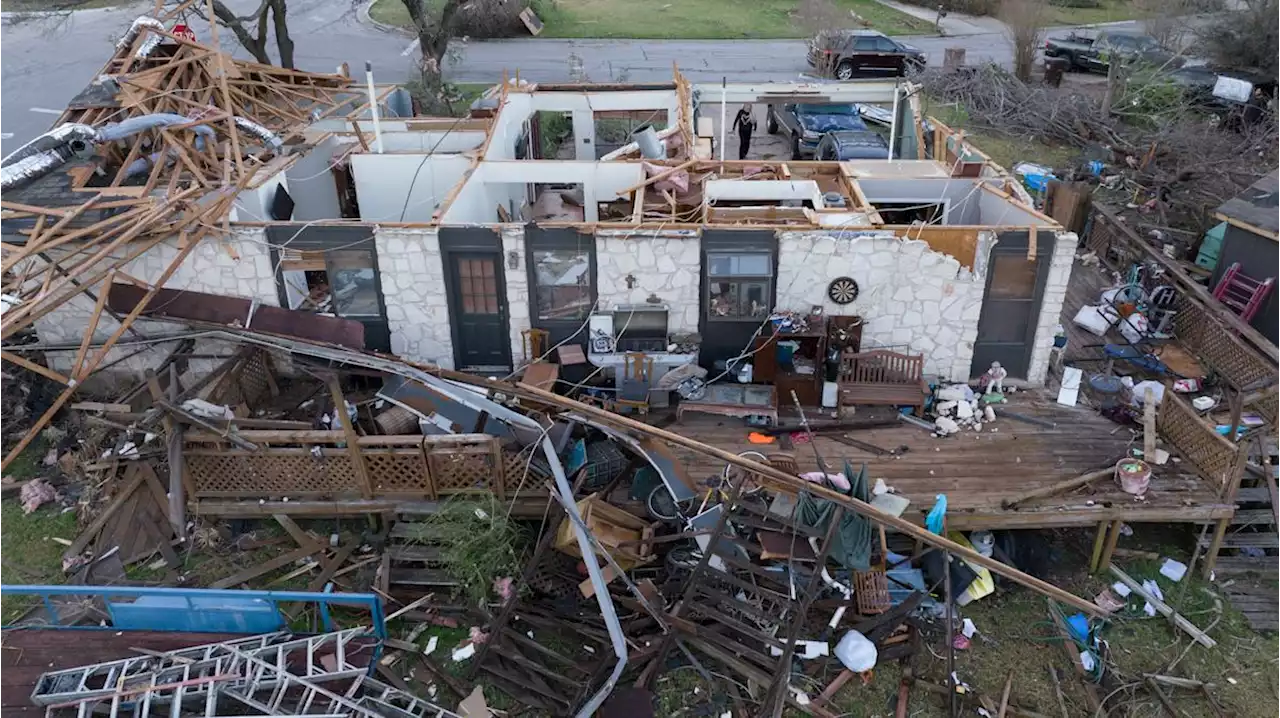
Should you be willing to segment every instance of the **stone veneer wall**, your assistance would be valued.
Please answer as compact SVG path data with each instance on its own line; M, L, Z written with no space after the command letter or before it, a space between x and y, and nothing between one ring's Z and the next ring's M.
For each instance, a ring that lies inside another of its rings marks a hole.
M393 228L379 227L374 234L381 282L389 325L391 349L393 353L408 359L436 364L445 368L454 368L453 345L443 265L437 230L433 228Z
M783 232L779 234L777 308L808 313L814 305L821 305L827 315L859 315L865 318L862 343L863 350L887 347L924 356L926 374L960 382L968 379L986 279L961 266L955 258L930 249L925 241L900 239L887 232ZM841 306L830 301L825 294L830 281L841 276L850 276L859 284L860 296L852 304Z
M184 261L165 284L166 288L254 299L264 305L279 306L274 273L262 228L235 228L231 240L219 242L212 238L205 239ZM35 323L40 342L49 344L78 343L89 324L95 302L82 293ZM180 251L175 238L158 245L129 263L123 271L144 282L157 281ZM110 367L94 380L105 381L111 376L138 375L148 368L157 366L173 348L173 343L163 343ZM142 320L131 325L142 335L159 336L181 332L180 324ZM69 372L76 354L73 350L48 353L50 367L59 372ZM104 312L94 333L95 342L105 341L120 325L115 319ZM198 353L231 354L235 350L224 342L200 340L194 349ZM104 363L112 362L139 350L126 344L137 339L127 331L119 341L127 345L110 351ZM189 362L188 375L200 375L217 366L221 360L197 359ZM100 287L94 287L95 297Z
M622 304L645 304L652 295L669 308L669 332L697 332L699 324L701 260L701 243L695 232L638 232L609 230L598 232L596 236L597 266L597 289L600 309L606 311ZM634 277L634 286L628 288L627 276Z
M531 329L530 291L527 268L529 259L525 256L525 241L523 226L509 226L502 229L502 241L503 255L500 262L505 278L512 360L515 366L523 365L523 339L522 332ZM517 268L512 269L513 263Z
M1063 321L1061 315L1074 262L1078 239L1076 233L1063 231L1056 234L1053 254L1041 306L1028 373L1028 384L1042 385L1046 382L1056 326Z

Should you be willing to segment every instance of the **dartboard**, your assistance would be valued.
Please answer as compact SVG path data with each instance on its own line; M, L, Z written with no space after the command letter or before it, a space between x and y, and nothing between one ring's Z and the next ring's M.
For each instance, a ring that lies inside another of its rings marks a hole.
M835 303L841 305L846 305L851 303L856 300L859 294L859 287L855 280L849 277L841 277L832 281L829 285L827 291L828 297Z

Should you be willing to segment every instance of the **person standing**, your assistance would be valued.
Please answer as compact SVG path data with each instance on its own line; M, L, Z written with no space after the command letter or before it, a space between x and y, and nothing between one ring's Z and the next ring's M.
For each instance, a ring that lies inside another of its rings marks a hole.
M751 136L756 126L752 113L752 106L748 104L743 106L737 113L732 127L739 137L739 159L742 160L746 159L750 148Z

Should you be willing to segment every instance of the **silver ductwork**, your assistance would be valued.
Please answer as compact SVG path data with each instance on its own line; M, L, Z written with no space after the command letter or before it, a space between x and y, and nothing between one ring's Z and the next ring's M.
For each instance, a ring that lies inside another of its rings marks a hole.
M122 37L116 46L117 51L128 48L143 30L145 27L161 31L165 30L164 25L158 20L145 15L136 19ZM140 46L134 57L140 58L148 56L163 39L162 35L154 34Z
M233 120L239 129L248 133L256 137L275 151L279 152L283 144L281 138L269 129L257 123L242 117L236 116Z
M646 159L666 159L666 149L658 138L655 129L650 125L645 125L633 132L632 137L639 149L642 157Z
M104 126L96 131L96 140L100 142L107 142L123 139L143 131L156 128L190 123L192 119L182 115L170 113L156 113L128 118L120 122ZM212 139L215 134L212 128L206 125L198 125L188 128L200 136Z
M0 167L0 190L8 190L20 184L41 177L65 163L73 153L70 149L70 144L62 148L31 154L11 164Z
M59 126L37 137L3 158L0 162L0 166L8 166L18 162L30 156L40 154L72 144L76 146L74 151L79 151L97 140L97 130L89 125L74 123L68 123Z

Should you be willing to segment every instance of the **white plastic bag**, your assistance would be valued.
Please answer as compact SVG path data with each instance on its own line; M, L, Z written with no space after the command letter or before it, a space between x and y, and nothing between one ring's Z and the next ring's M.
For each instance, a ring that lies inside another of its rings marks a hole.
M1126 340L1132 344L1138 344L1149 331L1149 324L1145 316L1136 312L1121 320L1118 324L1119 330Z
M1095 306L1085 305L1079 310L1072 320L1074 324L1099 337L1104 337L1115 321L1116 317L1113 310L1108 306Z

